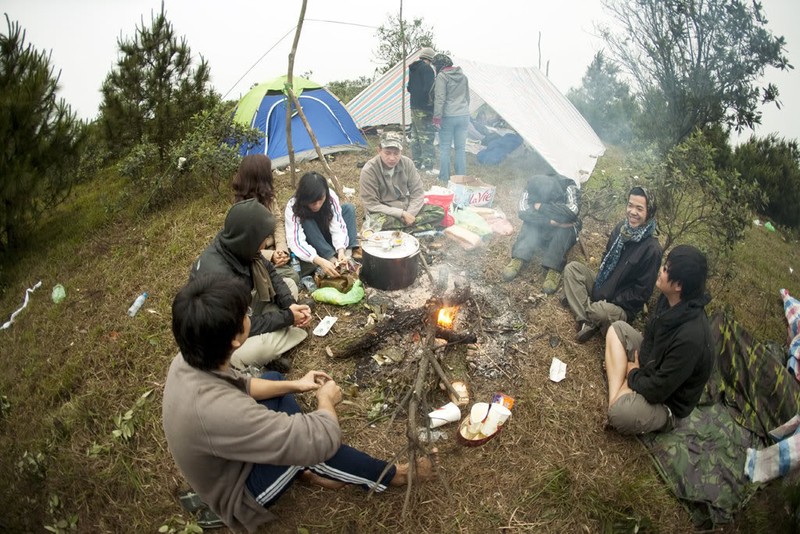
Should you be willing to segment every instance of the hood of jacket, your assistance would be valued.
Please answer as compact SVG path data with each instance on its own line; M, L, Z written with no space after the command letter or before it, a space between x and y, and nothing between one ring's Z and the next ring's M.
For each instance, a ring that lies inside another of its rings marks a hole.
M465 79L465 75L459 65L454 67L448 67L441 70L439 74L450 80L454 82L458 82Z
M236 203L230 209L226 217L222 231L218 234L217 239L219 245L241 262L248 263L258 254L261 245L268 236L273 234L275 229L275 219L266 207L253 198Z

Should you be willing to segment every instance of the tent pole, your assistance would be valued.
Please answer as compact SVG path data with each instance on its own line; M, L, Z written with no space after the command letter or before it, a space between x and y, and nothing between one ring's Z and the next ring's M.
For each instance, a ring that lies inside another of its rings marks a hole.
M325 168L333 183L334 189L338 196L342 197L342 192L338 179L333 173L320 149L317 139L311 127L293 90L293 72L294 60L304 20L304 16L307 4L307 0L303 0L299 18L292 47L289 56L287 79L284 89L287 101L286 110L286 118L287 146L290 163L292 188L297 186L295 157L292 142L291 127L292 107L295 107L307 131L319 158Z
M402 82L400 96L401 118L401 130L405 140L406 131L405 100L406 74L406 59L407 55L406 40L404 29L403 12L403 0L400 0L400 7L399 16L402 58Z

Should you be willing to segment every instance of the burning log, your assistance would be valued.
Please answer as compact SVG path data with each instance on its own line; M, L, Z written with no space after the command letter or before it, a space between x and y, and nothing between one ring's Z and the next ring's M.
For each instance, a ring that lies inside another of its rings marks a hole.
M457 334L449 332L447 328L437 328L437 311L444 306L453 307L466 303L471 296L470 287L457 288L442 299L430 299L423 307L400 311L380 323L343 336L330 344L326 349L329 355L335 358L346 358L360 355L371 350L392 334L408 332L422 327L428 318L430 324L434 325L436 336L445 339L450 343L471 343L476 341L476 337L473 333Z

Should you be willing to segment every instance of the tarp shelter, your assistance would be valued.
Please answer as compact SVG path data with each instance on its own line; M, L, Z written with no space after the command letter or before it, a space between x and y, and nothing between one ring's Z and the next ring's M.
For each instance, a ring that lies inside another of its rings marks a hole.
M605 147L591 127L577 110L536 67L508 67L481 63L453 57L454 65L461 67L468 78L471 92L471 112L486 102L512 128L558 173L574 179L580 184L588 179L599 157L604 153ZM408 92L403 88L402 63L398 63L348 103L347 108L360 128L401 123L400 97L404 95L406 125L411 122ZM420 56L418 50L406 59L407 67Z
M283 167L289 163L286 129L286 108L287 96L284 91L287 76L282 76L257 85L241 98L234 113L234 121L255 128L264 133L255 145L242 146L241 155L256 154L265 154L271 158L274 167ZM293 90L312 129L323 154L366 149L366 141L350 115L338 98L319 84L301 77L293 77ZM317 155L310 137L298 113L294 109L291 124L293 151L297 162L315 159Z

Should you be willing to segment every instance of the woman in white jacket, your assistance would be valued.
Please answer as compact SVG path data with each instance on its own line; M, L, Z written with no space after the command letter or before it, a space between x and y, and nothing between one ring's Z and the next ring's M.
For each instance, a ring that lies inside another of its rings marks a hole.
M301 262L301 275L310 274L314 269L314 265L320 268L329 276L338 276L335 263L345 260L358 245L355 206L349 203L341 204L335 192L330 189L326 178L315 172L309 172L301 177L295 194L287 203L284 220L288 245L290 249Z

